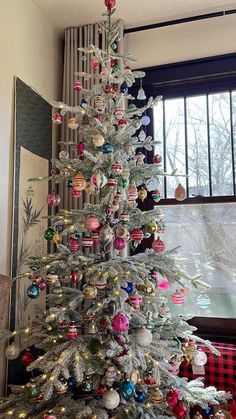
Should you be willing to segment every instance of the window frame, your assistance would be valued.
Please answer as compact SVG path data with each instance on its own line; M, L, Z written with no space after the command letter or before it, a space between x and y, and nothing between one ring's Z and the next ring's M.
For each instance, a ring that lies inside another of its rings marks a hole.
M164 100L168 99L205 94L218 93L225 91L229 91L236 90L236 53L217 56L170 64L161 65L156 67L142 68L146 75L143 84L147 97L162 95ZM195 317L188 322L198 328L198 335L204 338L209 338L215 341L232 342L236 343L236 319L231 318ZM236 202L236 195L235 174L234 177L234 195L222 196L198 196L188 197L183 203L169 198L159 200L158 206L177 205L188 205L195 204ZM153 206L150 199L145 205L140 204L140 208L147 209L151 209ZM137 83L132 90L132 94L136 96L140 85ZM153 125L148 126L148 134L153 135ZM151 163L152 153L147 156L147 162ZM232 104L230 110L232 113Z

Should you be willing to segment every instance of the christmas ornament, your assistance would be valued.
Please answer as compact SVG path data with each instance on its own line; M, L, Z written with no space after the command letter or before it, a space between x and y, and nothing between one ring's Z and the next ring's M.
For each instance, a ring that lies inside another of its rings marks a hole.
M82 391L86 392L87 393L93 390L93 387L91 379L88 376L85 381L82 383L81 387Z
M125 239L126 241L128 240L130 235L128 229L125 227L121 225L118 225L115 231L115 236L118 237Z
M130 377L131 381L135 384L137 384L140 380L141 382L140 374L138 370L139 369L133 369L131 372Z
M74 90L79 92L80 91L81 91L83 87L82 86L82 82L80 81L76 81L73 86Z
M107 180L107 186L112 189L116 187L118 183L118 181L116 179L110 178Z
M81 191L72 189L71 192L72 197L75 198L79 198L82 194L82 192Z
M171 295L171 302L176 305L183 305L185 302L185 297L183 293L177 290L176 291L175 293Z
M104 225L101 229L99 233L99 238L101 242L102 245L105 246L113 240L113 230L108 225Z
M66 187L68 188L72 188L73 187L72 183L72 179L67 179L66 182Z
M139 134L138 137L140 141L140 142L144 142L146 139L146 134L144 130L142 129Z
M115 117L119 120L123 118L124 113L123 109L119 108L117 108L117 110L115 112Z
M123 291L124 290L129 294L131 294L134 290L134 286L132 282L127 282L127 286L126 287L122 287Z
M142 88L142 84L138 92L137 99L140 100L146 100L147 97L146 96L144 89Z
M155 287L152 281L151 281L147 278L145 278L143 286L141 286L142 291L147 294L149 295L153 295L154 293L154 289Z
M106 78L107 72L107 68L103 68L100 73L101 78L104 79Z
M52 290L52 293L58 295L58 296L62 296L63 292L63 290L61 286L60 282L59 282L55 284Z
M79 154L83 154L84 150L85 150L85 146L83 142L79 142L77 145L77 153Z
M74 321L72 321L69 326L69 328L67 334L67 338L71 340L77 339L79 336L78 334L76 325Z
M93 232L91 238L93 242L93 245L98 245L100 242L99 236L97 232Z
M156 189L152 191L152 197L154 201L154 202L158 203L160 201L161 197L161 193L159 189Z
M73 117L68 120L68 125L67 123L68 128L72 130L76 130L79 126L79 123L77 119Z
M142 125L146 126L150 124L150 117L149 117L146 115L142 116L142 117L140 121Z
M174 406L172 410L174 415L178 418L183 418L185 417L187 413L187 409L181 401L177 401L176 405Z
M205 414L205 415L209 416L212 410L211 407L207 406L209 407L207 407L203 409L202 409Z
M57 417L51 413L53 412L51 411L47 412L49 413L44 414L43 419L57 419Z
M104 385L100 385L96 390L97 394L102 397L105 393L107 391L107 387Z
M105 154L109 154L114 152L114 148L113 145L107 142L108 143L104 143L102 147L102 152Z
M195 365L200 366L202 366L206 364L207 362L207 357L206 353L201 350L197 350L194 356L194 357L193 361Z
M95 104L95 109L100 112L104 112L106 107L106 105L105 98L103 96L99 95L98 94L95 98L94 102Z
M100 226L99 220L94 216L92 215L87 217L85 223L86 229L90 231L95 230Z
M64 150L62 150L61 152L60 150L59 157L60 160L67 159L69 158L69 154L68 151Z
M119 250L119 251L124 249L126 246L126 240L124 238L118 237L116 238L115 239L113 243L115 248L115 249Z
M127 153L128 156L133 156L135 152L135 150L134 146L129 145L125 145L127 146L124 146L124 152Z
M62 121L62 116L61 114L57 112L57 113L54 114L53 119L53 123L56 125L61 125Z
M94 334L94 335L98 333L98 329L94 318L92 321L91 319L91 321L87 323L85 321L84 328L85 334Z
M135 292L131 294L130 295L128 301L131 306L135 309L139 309L143 300L143 297L139 295Z
M199 413L201 412L195 412L192 417L192 419L203 419L203 416Z
M14 360L18 358L21 352L20 347L13 342L7 346L5 351L5 355L8 360Z
M54 274L47 274L46 279L47 286L48 285L52 285L56 283L57 281L58 283L58 275Z
M163 393L158 389L156 389L151 392L151 401L155 404L160 404L163 400Z
M52 239L54 244L58 245L58 243L59 245L62 239L59 233L55 232Z
M121 84L120 88L120 92L124 94L126 94L128 91L128 87L126 82L125 81Z
M35 283L32 284L32 285L28 287L27 291L27 295L30 299L34 299L38 298L41 292L41 290L37 284Z
M64 379L65 378L61 379L55 384L54 389L56 394L64 394L66 393L68 389L68 385L66 380Z
M22 364L26 367L32 363L35 359L33 355L32 354L29 349L28 349L24 351L20 359L21 359Z
M217 419L225 419L226 417L222 410L219 410L215 413L214 418Z
M168 279L165 275L159 282L158 280L158 284L157 286L159 289L166 290L169 288L170 284Z
M115 212L119 210L119 203L118 202L114 200L112 203L112 208L113 206L114 212Z
M158 154L156 154L153 158L153 163L158 165L159 164L163 163L162 162L162 156Z
M140 229L136 229L131 232L131 236L132 240L138 243L141 243L142 239L143 241L144 234L143 236L143 231Z
M176 200L181 201L185 200L187 196L186 193L185 189L180 183L175 190L175 191L174 195Z
M107 304L109 314L112 315L114 315L116 313L117 307L116 301L112 300L110 302L109 300L108 306Z
M119 119L118 123L118 127L119 129L124 128L127 124L127 120L123 118L122 118L120 119Z
M157 230L157 225L155 221L149 221L145 226L146 231L151 234L155 233Z
M120 221L122 221L124 223L128 223L129 221L129 216L128 212L124 211L120 214Z
M109 410L113 410L117 408L119 406L120 402L120 398L119 394L116 390L110 389L104 393L102 401L105 408Z
M31 379L30 382L27 383L25 387L26 389L26 395L28 399L35 399L40 393L40 388L36 383L34 379Z
M120 392L122 396L125 400L129 400L134 396L135 392L135 387L134 383L131 380L127 380L123 382L120 387Z
M47 195L47 203L50 207L54 207L59 205L60 203L60 199L59 195L53 192Z
M130 243L130 247L132 251L135 251L137 248L139 244L140 243L132 240Z
M105 141L104 137L99 133L97 133L93 135L92 138L93 143L95 147L102 147Z
M138 198L142 200L143 201L146 199L147 195L147 190L143 187L141 187L138 192Z
M144 165L144 160L146 156L143 153L139 152L135 155L134 159L136 163L137 166L140 166Z
M123 169L123 165L119 163L113 163L111 167L111 169L114 174L118 174L122 173Z
M194 340L189 340L188 342L183 345L182 349L185 361L189 364L192 363L193 360L197 350L197 345L196 345Z
M142 327L138 329L137 330L135 334L135 339L137 344L143 347L148 347L152 342L153 337L151 331L145 328L146 327Z
M96 299L97 295L97 288L95 286L91 285L85 285L85 287L83 289L83 294L85 299Z
M197 297L197 301L196 302L198 306L199 307L203 309L207 309L210 305L210 298L206 295L208 294L201 294Z
M157 239L153 241L152 245L152 249L157 253L162 252L165 250L165 245L163 241L158 237Z
M82 173L81 172L77 172L77 173L74 177L72 181L73 190L77 191L81 191L85 189L86 185L86 181Z
M172 408L176 405L179 399L180 394L179 393L176 389L172 389L170 390L169 390L166 396L166 400L169 406Z
M111 384L113 383L117 375L116 368L115 370L114 366L109 366L106 371L106 374L105 375L109 382L111 382Z
M47 240L52 240L52 238L55 232L54 229L50 228L49 228L45 230L44 234L44 238Z
M79 275L77 271L73 270L72 270L70 274L70 279L72 283L77 283L78 281L82 279L82 275Z
M118 333L122 333L126 331L129 327L129 320L127 316L120 313L118 313L112 318L111 325L113 330Z
M93 173L91 177L91 184L96 188L101 188L106 184L107 180L106 176L99 171L97 171Z
M136 402L141 403L143 403L145 401L146 397L146 393L144 393L144 392L140 390L136 392L135 397Z
M90 67L91 65L92 70L96 71L98 69L99 65L98 61L96 57L92 57L90 63Z
M76 239L71 237L69 240L69 250L70 248L71 252L74 252L78 251L79 247L79 241Z

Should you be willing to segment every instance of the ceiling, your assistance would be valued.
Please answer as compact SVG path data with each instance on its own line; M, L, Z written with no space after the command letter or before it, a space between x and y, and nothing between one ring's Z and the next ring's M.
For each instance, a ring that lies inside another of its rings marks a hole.
M126 28L145 25L167 20L195 15L210 12L226 10L236 7L236 1L228 0L117 0L116 13L117 18L123 18ZM54 27L61 31L68 27L83 25L101 20L101 15L104 11L104 0L33 0L40 10L48 19L52 23Z

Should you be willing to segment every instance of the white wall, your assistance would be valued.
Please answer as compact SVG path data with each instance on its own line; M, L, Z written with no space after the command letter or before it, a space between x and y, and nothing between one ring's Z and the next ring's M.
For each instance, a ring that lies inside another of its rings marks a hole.
M139 32L130 33L125 36L126 46L127 50L134 55L137 62L133 67L138 68L154 66L176 62L236 52L236 15L229 15L216 18L182 24Z
M31 0L0 0L0 196L0 242L1 246L0 255L0 273L8 275L10 271L11 239L12 206L13 150L13 98L14 76L18 76L27 84L35 88L44 98L60 99L60 73L62 72L61 47L58 34L46 18L40 12ZM1 354L2 347L0 347L0 395L3 390L4 384L4 358Z

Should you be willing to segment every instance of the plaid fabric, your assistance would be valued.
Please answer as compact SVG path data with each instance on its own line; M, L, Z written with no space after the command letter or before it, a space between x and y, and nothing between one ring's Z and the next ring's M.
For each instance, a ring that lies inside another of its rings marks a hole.
M212 344L218 349L221 354L221 357L218 357L213 354L206 348L204 346L198 345L208 356L208 361L205 368L204 382L206 386L211 385L215 386L219 390L224 390L232 393L235 399L236 397L236 345L231 344L217 343ZM192 373L192 366L187 365L186 363L182 363L180 371L180 375L184 377L188 377L190 380L198 377Z

